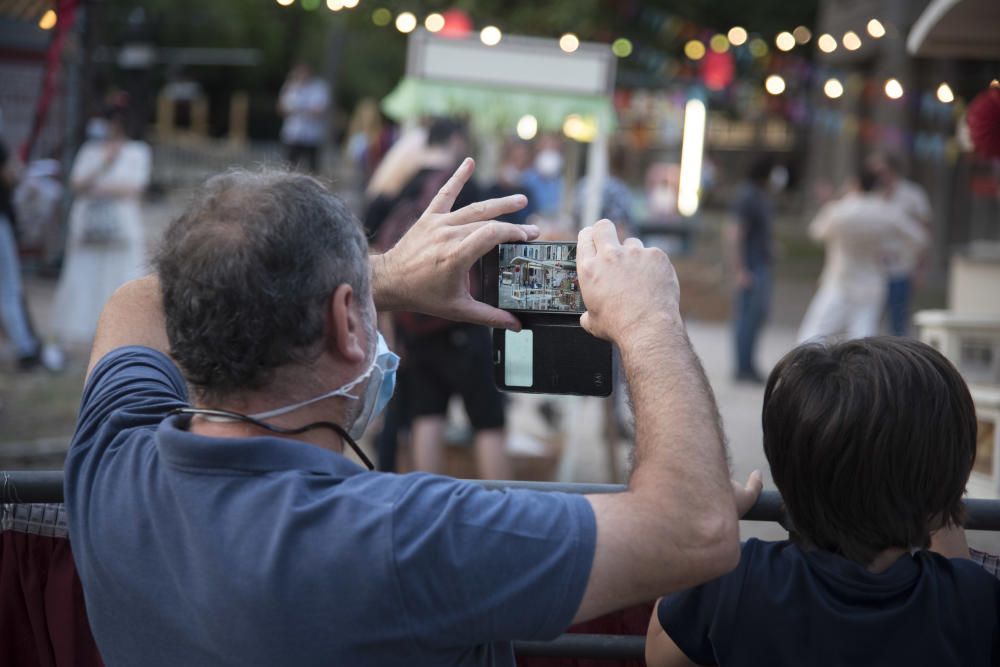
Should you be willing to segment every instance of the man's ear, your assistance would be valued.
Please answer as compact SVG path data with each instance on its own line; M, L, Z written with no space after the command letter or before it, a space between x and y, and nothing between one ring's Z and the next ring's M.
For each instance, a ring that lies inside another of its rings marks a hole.
M360 309L364 306L358 300L351 286L347 284L340 284L329 300L327 329L330 333L327 344L331 353L353 363L362 363L366 358L366 348L367 342Z

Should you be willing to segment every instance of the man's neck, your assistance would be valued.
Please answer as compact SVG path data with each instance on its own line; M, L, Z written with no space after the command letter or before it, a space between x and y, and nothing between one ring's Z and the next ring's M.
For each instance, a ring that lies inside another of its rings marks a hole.
M900 547L894 547L884 550L876 555L874 559L866 566L868 571L875 573L879 573L883 572L893 565L899 558L908 553L908 550Z
M250 423L195 416L191 420L189 431L204 436L221 438L276 437L298 440L340 453L344 451L344 444L339 434L331 428L319 427L294 435L284 435ZM295 428L321 422L333 422L348 431L350 425L346 423L347 399L335 396L298 409L286 414L260 421L281 428ZM280 398L259 396L218 403L206 403L198 401L194 407L224 410L248 416L272 410L282 405L296 403L296 399L285 397Z

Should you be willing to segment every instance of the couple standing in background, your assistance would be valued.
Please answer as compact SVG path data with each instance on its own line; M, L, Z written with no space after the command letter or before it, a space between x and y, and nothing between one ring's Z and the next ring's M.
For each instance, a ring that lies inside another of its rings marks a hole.
M912 287L922 274L931 210L924 190L903 177L896 157L876 153L869 158L853 189L844 196L823 206L809 227L810 237L824 244L827 254L819 288L805 315L797 337L800 342L846 333L851 339L877 335L882 314L887 311L891 334L899 336L907 335ZM759 383L763 378L755 363L756 346L770 306L773 276L773 206L769 192L774 180L773 163L765 157L755 161L734 205L734 220L726 230L727 253L737 287L733 322L736 356L735 380Z

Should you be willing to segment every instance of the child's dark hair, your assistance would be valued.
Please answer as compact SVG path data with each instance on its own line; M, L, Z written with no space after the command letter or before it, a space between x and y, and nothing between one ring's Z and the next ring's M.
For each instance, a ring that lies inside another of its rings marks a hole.
M763 402L763 441L772 474L797 533L811 545L868 565L878 553L890 547L926 548L932 528L944 523L959 524L962 519L962 496L976 456L976 419L973 401L962 376L944 356L926 344L903 338L870 338L833 344L808 344L795 349L781 360L768 379Z

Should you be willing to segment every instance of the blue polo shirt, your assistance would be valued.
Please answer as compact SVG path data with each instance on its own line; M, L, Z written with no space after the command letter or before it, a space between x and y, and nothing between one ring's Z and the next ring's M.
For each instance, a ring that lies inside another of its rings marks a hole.
M879 666L950 665L968 667L992 667L1000 661L998 614L1000 607L1000 581L970 560L948 559L926 550L904 555L881 573L870 572L862 565L826 551L802 549L792 542L764 542L751 538L743 546L740 564L733 572L698 587L662 598L657 611L661 626L688 658L697 665L746 666Z
M582 599L595 549L596 529L592 508L584 497L524 491L488 491L474 484L427 474L394 475L367 471L341 455L299 441L270 437L225 440L188 433L186 417L163 418L170 409L187 404L185 382L169 358L146 347L116 349L98 363L85 389L77 428L66 463L65 498L73 550L95 639L108 665L269 665L514 665L509 639L552 639L569 625Z

